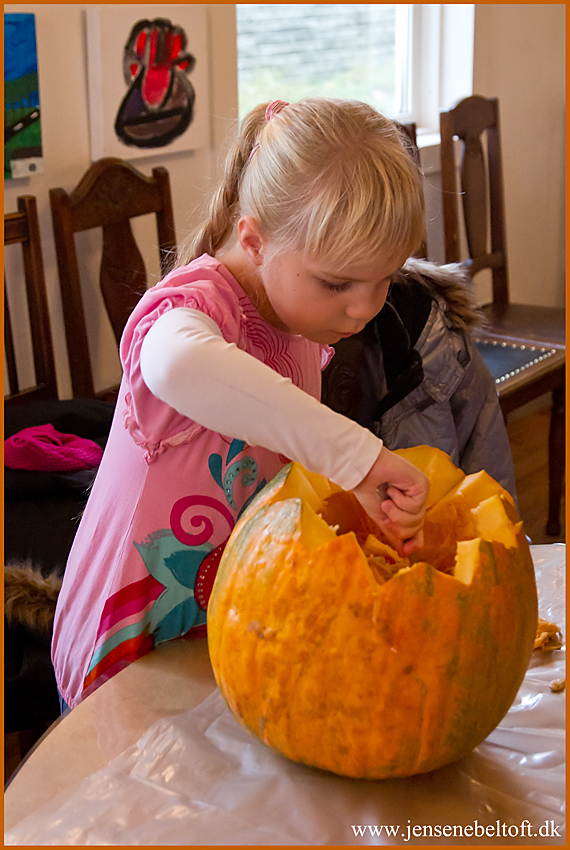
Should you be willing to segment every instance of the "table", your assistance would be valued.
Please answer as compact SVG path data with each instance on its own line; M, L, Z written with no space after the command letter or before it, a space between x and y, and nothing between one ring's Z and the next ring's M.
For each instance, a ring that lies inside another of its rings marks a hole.
M564 651L534 654L527 675L512 708L497 729L468 758L432 773L404 780L354 781L297 765L271 752L243 731L226 708L214 683L205 638L181 639L164 644L111 679L49 730L11 781L5 796L5 844L298 844L564 844L564 694L550 691L550 680L563 677ZM563 626L564 544L531 547L537 575L540 615ZM539 838L520 833L524 820L530 823L522 831L543 829ZM484 836L468 837L469 828L488 831ZM448 837L440 835L444 826L456 831ZM489 835L490 829L502 829L504 834ZM395 837L386 833L397 825Z
M7 830L57 796L104 766L130 746L157 720L191 710L216 689L205 638L173 640L160 646L122 671L52 726L39 742L15 775L6 791L4 825Z

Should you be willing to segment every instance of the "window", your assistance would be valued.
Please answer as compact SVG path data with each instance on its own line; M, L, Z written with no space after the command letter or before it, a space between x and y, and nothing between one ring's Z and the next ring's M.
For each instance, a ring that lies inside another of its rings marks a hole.
M241 117L257 103L278 98L292 102L310 93L361 99L400 121L415 121L420 128L437 130L439 108L448 108L454 100L471 93L473 44L473 4L237 4L239 111Z
M369 102L377 108L394 116L410 111L409 59L411 8L408 4L237 4L239 108L241 117L258 103L278 98L294 102L308 93L354 98Z

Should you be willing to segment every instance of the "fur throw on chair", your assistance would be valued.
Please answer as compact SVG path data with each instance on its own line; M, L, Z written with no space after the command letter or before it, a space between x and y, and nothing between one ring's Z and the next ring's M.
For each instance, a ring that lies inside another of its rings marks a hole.
M58 595L61 587L62 579L56 575L52 574L44 577L39 569L28 562L17 562L5 565L5 619L8 626L23 626L33 633L47 635L51 634Z

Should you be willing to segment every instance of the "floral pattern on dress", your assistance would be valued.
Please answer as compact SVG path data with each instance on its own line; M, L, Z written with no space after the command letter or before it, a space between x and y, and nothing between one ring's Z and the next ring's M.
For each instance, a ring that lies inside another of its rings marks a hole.
M102 676L108 678L128 663L145 654L155 645L170 640L195 629L205 629L207 604L221 555L236 520L266 483L265 478L257 483L258 469L255 458L245 454L246 444L240 440L232 440L225 458L215 452L208 457L208 468L225 501L205 495L190 494L177 500L171 508L170 527L152 531L143 542L133 542L148 573L148 580L138 581L126 586L108 599L103 610L94 653L84 683L84 691L93 689ZM210 515L213 511L228 528L224 541L215 545L213 541L214 525Z

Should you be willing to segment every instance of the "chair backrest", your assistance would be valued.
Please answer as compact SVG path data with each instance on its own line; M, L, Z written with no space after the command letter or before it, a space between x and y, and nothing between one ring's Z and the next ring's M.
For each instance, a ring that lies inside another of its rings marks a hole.
M123 160L109 157L96 161L86 172L74 190L68 193L60 187L49 190L72 386L74 396L93 397L107 392L95 393L74 233L102 227L102 254L99 283L105 306L118 344L127 319L147 287L147 276L142 256L134 238L130 222L132 218L152 213L156 215L161 270L164 274L170 265L176 245L173 210L168 171L163 167L155 167L149 178Z
M398 128L404 137L404 140L407 145L408 149L418 168L421 170L420 156L419 147L417 141L417 126L415 122L403 124L395 122ZM425 235L421 244L415 255L418 258L427 258L427 240Z
M409 143L410 152L418 165L420 164L419 151L417 143L417 126L415 122L412 122L404 124L398 122L394 122L400 131L404 134L406 143Z
M452 110L440 112L442 198L445 242L446 262L461 262L458 198L460 193L462 213L469 256L466 266L472 276L482 269L492 269L493 303L500 308L509 303L503 186L498 99L474 95L460 101ZM458 186L456 178L457 169L454 140L455 136L461 140L463 148Z
M4 281L5 339L6 372L8 381L8 392L5 396L5 405L13 405L24 401L58 399L58 394L55 364L50 326L36 200L31 194L18 197L18 211L4 214L4 246L21 244L27 307L27 312L35 377L35 384L22 388L17 366L17 353L18 347L15 343L16 334L20 335L19 325L11 314L5 274Z

